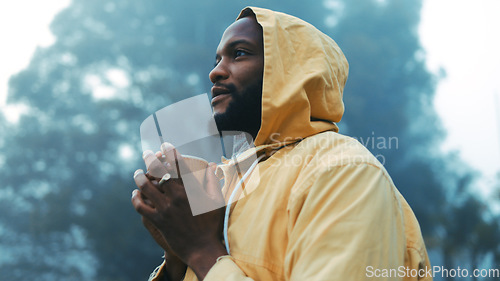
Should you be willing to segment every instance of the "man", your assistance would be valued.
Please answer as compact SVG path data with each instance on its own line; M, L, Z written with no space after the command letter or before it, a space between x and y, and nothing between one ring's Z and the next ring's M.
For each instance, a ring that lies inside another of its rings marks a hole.
M430 267L417 219L381 164L363 146L353 139L339 134L335 123L340 121L344 110L342 95L348 72L348 64L341 50L334 41L306 22L291 16L259 8L246 8L225 32L217 49L216 64L209 76L214 85L212 90L214 114L219 130L238 130L246 132L254 138L254 145L217 168L217 175L224 179L223 194L226 202L242 187L248 195L227 207L228 220L227 229L223 227L224 209L219 209L196 216L191 216L182 181L170 179L160 182L139 170L134 177L140 190L133 191L132 202L153 236L165 250L166 260L152 275L152 280L277 280L363 280L380 277L384 280L433 280L426 270ZM207 169L205 192L208 199L221 200L214 168ZM171 145L166 144L161 147L170 168L184 163ZM245 172L235 168L255 154L260 157ZM148 152L144 158L161 157L161 153L155 156ZM256 165L260 173L252 172Z

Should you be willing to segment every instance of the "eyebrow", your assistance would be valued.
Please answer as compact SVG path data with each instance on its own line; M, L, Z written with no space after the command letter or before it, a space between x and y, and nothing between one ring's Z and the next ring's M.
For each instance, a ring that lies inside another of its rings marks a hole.
M235 45L242 44L248 44L253 46L254 44L249 41L250 40L244 39L238 39L240 40L236 40L230 43L229 43L228 47L234 47Z
M253 46L255 45L247 39L239 39L234 41L233 41L229 43L227 47L230 48L235 48L233 47L239 44L247 44ZM216 54L215 59L216 60L221 56L218 54Z

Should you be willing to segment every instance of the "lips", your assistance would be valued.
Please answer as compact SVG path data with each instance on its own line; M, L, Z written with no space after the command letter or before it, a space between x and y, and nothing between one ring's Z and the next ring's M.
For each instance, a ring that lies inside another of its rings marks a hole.
M221 101L231 96L231 91L226 87L218 85L214 85L211 90L212 94L212 98L211 102L212 106L214 106Z
M213 99L212 97L211 103L212 107L214 107L219 103L227 98L229 98L232 96L228 93L226 94L220 94L216 96Z
M226 94L230 93L230 90L226 87L224 86L214 85L211 90L212 96L213 99L219 95Z

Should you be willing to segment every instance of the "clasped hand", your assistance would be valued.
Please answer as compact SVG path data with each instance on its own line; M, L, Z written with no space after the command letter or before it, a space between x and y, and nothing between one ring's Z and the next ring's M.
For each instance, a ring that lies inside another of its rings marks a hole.
M145 151L143 157L149 172L145 173L141 170L137 170L134 175L134 180L138 188L132 192L132 203L137 212L142 215L144 224L158 244L165 250L167 259L176 257L193 269L201 281L218 257L227 254L222 242L223 209L224 199L220 189L219 182L215 175L215 163L210 163L205 170L204 183L197 180L189 170L185 160L177 150L168 142L161 145L161 151L155 154L151 151ZM209 211L193 216L190 200L195 204L207 204L203 207ZM189 198L185 185L189 181ZM165 175L162 180L158 175Z

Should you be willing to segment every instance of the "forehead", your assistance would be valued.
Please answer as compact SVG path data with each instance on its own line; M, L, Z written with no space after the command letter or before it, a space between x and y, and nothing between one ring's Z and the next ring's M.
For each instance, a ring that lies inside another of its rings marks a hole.
M246 17L239 19L229 26L225 31L222 37L219 45L217 50L220 50L233 41L244 39L259 46L262 44L262 28L253 17Z

